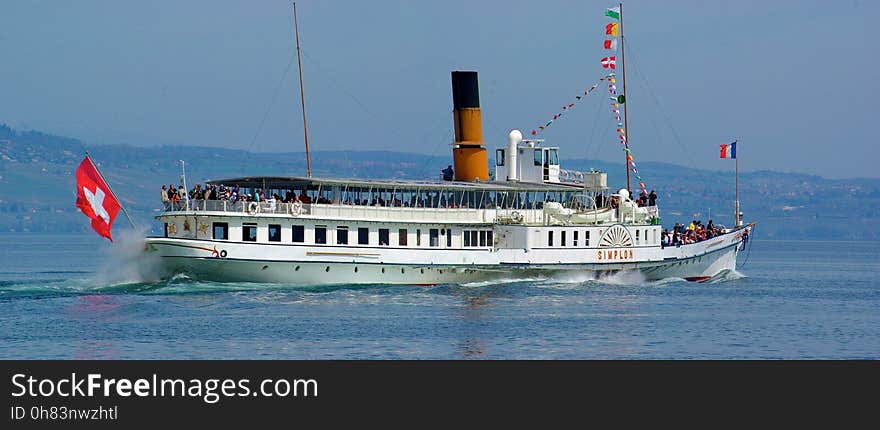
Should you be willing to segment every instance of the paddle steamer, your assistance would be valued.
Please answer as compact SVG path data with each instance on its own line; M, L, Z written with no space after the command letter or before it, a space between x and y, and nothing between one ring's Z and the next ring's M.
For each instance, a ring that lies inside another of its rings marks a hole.
M606 172L562 170L558 147L548 146L540 139L523 139L521 131L511 130L506 146L495 149L494 172L490 177L488 154L483 140L476 71L452 71L455 141L453 145L453 178L420 181L313 178L308 158L308 177L246 177L215 180L208 183L238 189L240 193L282 196L282 201L187 200L166 206L157 218L163 224L163 235L146 239L149 252L159 257L166 274L184 273L199 279L304 285L354 284L441 284L563 274L595 276L622 271L638 271L648 280L673 277L702 281L733 270L749 226L742 225L738 205L735 225L712 239L679 246L662 246L660 214L658 207L637 205L627 188L608 190ZM285 201L291 195L308 195L308 200Z

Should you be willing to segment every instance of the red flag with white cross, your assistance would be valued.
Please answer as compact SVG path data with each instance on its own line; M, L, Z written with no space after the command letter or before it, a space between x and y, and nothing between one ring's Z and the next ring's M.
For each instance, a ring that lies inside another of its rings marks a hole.
M90 219L93 229L100 235L107 238L112 242L111 229L114 220L121 207L119 202L101 176L91 159L87 155L80 164L76 171L77 196L76 205L79 210Z

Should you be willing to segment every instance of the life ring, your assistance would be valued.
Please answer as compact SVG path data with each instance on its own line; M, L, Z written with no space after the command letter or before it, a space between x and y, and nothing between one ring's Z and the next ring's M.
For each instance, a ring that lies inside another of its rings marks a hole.
M247 213L251 215L255 215L260 209L259 203L255 202L250 202L247 207Z
M518 223L522 222L523 218L522 214L517 211L513 211L511 214L511 218L514 222Z
M290 206L290 212L293 216L297 216L301 214L302 208L302 202L300 201L294 201Z
M222 258L226 258L227 256L227 252L226 250L222 250L219 252L219 256Z

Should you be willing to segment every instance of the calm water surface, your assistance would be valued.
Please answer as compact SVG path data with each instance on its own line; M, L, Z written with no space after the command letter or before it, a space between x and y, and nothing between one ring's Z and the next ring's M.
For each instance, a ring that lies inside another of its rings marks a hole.
M682 359L880 358L880 242L796 242L755 240L744 266L721 283L699 284L673 279L648 283L631 274L595 281L588 274L558 279L516 279L492 284L417 286L347 286L307 289L271 285L198 282L183 278L160 282L135 282L131 264L132 246L113 245L92 236L17 235L0 235L0 358L117 359L201 358L348 359Z

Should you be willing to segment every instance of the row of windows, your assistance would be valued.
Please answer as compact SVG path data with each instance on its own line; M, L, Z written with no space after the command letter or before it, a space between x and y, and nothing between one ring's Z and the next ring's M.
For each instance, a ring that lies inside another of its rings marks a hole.
M492 231L480 231L478 236L476 231L466 231L464 240L465 246L492 246ZM453 235L451 229L428 229L428 247L439 247L441 242L441 236L445 237L446 247L452 247L452 239ZM229 240L229 228L228 223L217 222L213 224L213 240ZM257 242L257 224L245 223L242 227L242 240L246 242ZM313 228L315 244L328 244L328 227L324 225L318 225ZM349 234L350 230L348 226L336 226L336 245L348 245L350 241ZM299 225L292 225L291 239L292 243L305 243L305 226ZM356 229L356 240L358 245L370 245L370 228L360 227ZM268 242L281 242L281 234L282 226L278 224L268 224ZM383 246L390 246L390 229L384 228L377 229L378 245ZM409 246L409 229L397 229L397 245L403 247ZM415 246L422 246L422 229L415 229Z
M547 235L547 246L551 247L556 246L555 237L559 238L558 246L565 247L569 245L568 238L568 233L571 233L571 247L579 247L579 231L576 230L570 231L563 230L558 232L559 236L555 236L556 231L550 230ZM649 229L635 229L635 245L646 244L657 244L657 230L650 230L653 234L652 240L649 240ZM583 247L590 247L590 231L588 230L583 232ZM600 230L600 234L603 232Z
M581 232L575 230L571 232L572 236L571 246L577 247L579 243L579 233ZM565 247L568 243L567 238L567 231L564 230L560 232L560 239L559 246ZM590 231L584 231L584 246L589 248L590 244ZM548 238L547 242L548 246L554 246L554 231L548 231Z
M553 165L559 165L558 153L558 149L542 148L538 149L534 149L534 166ZM504 166L506 161L506 149L496 149L496 166ZM523 154L524 150L520 148L519 153Z
M637 229L635 232L635 245L644 244L657 244L658 240L656 236L657 234L657 229L651 230L652 234L652 238L649 242L649 229L642 229L644 230Z
M463 233L463 247L484 247L493 245L493 231L485 230L465 230Z

